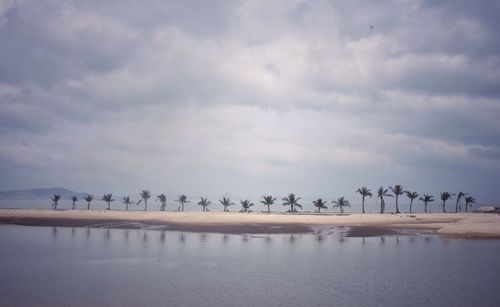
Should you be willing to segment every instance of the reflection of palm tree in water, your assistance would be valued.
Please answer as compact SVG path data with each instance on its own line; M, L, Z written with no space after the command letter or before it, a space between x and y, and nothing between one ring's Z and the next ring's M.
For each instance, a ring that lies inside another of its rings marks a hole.
M58 231L57 227L52 227L52 234L54 237L58 235L57 234Z
M361 241L362 245L364 245L366 244L366 240L365 237L362 237L362 243Z
M179 241L183 243L185 242L185 236L183 232L181 232L179 236Z
M229 239L229 235L228 234L224 234L223 237L223 242L227 242Z
M143 238L142 239L143 243L146 243L147 241L147 232L145 229L143 233Z
M128 241L129 234L129 230L127 228L124 233L125 240Z
M200 241L204 243L208 242L207 241L207 237L208 237L206 233L202 233L200 236Z
M90 227L86 227L86 238L88 239L90 236Z
M321 242L324 240L324 236L321 234L317 234L316 239L316 241Z
M160 237L160 241L163 243L165 240L165 231L161 231Z
M292 243L294 243L296 239L293 234L290 234L289 242Z
M105 234L105 239L108 240L110 239L110 230L111 229L107 228Z
M271 242L272 240L269 233L268 235L267 233L267 236L265 240L267 242Z

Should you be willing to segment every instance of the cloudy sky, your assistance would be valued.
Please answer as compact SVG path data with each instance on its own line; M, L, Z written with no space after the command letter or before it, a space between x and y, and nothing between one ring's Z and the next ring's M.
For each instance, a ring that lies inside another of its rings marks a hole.
M267 193L282 195L289 192L316 197L353 196L356 188L364 184L373 189L398 183L422 193L465 190L473 193L480 202L500 202L500 2L490 1L307 1L298 0L270 1L152 1L60 0L0 0L0 189L63 186L80 191L130 193L146 188L175 197L178 193L254 197Z

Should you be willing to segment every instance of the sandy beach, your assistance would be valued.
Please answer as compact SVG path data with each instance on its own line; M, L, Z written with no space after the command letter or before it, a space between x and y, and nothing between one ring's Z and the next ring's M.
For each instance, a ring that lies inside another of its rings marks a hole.
M0 223L35 226L90 227L113 228L143 228L165 230L204 232L239 233L305 233L318 231L341 226L351 227L347 235L356 236L366 236L400 234L408 233L408 230L454 237L477 238L500 238L500 215L492 214L463 213L403 214L377 214L373 213L365 214L309 214L301 213L297 214L277 213L199 212L124 211L90 210L65 210L31 209L0 209Z

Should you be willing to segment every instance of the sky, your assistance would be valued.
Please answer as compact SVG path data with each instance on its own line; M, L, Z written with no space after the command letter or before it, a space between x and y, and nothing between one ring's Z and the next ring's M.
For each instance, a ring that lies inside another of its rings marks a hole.
M472 193L480 203L500 203L500 1L358 1L274 0L270 1L102 0L0 0L0 190L61 186L83 192L133 194L145 188L172 198L181 193L192 195L228 195L244 198L267 194L282 195L292 192L301 196L330 198L344 196L357 201L356 188L365 185L374 191L380 186L403 185L406 189L438 196L443 191Z

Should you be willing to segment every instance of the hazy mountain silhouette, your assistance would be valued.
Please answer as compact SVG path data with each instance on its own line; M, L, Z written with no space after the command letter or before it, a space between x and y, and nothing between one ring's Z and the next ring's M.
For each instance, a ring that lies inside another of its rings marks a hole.
M88 194L79 192L72 191L68 189L60 187L56 187L54 188L40 188L20 190L16 190L0 192L0 199L9 200L22 200L45 199L49 199L54 194L58 194L64 199L68 199L72 196L76 196L80 199L82 199Z

